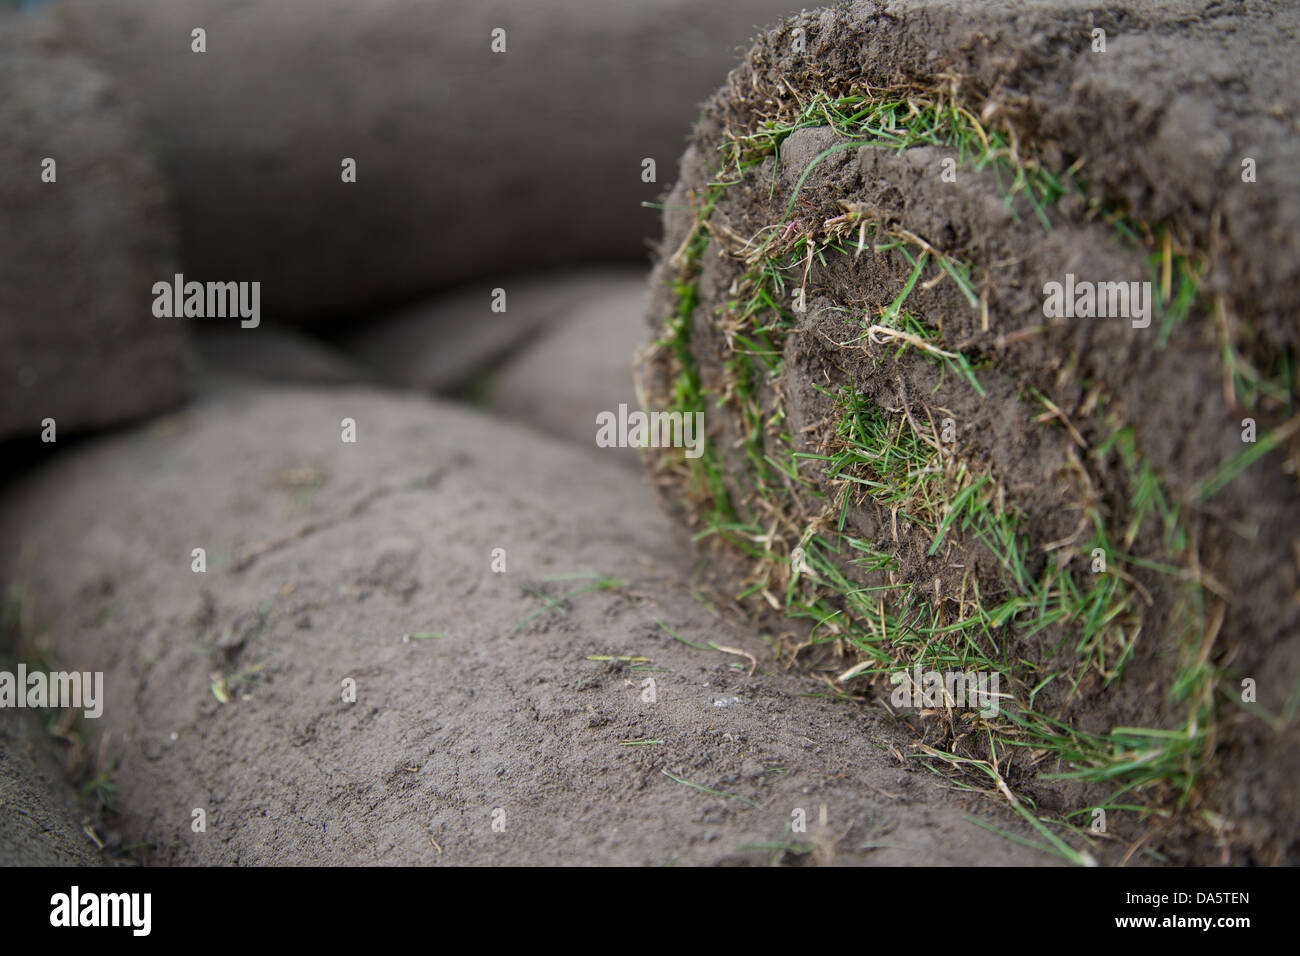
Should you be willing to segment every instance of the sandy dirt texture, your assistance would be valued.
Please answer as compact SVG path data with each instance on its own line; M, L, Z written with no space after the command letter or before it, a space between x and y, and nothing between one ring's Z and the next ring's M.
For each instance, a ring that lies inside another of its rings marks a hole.
M69 784L57 743L48 735L38 714L5 710L0 713L0 820L0 866L98 866L104 859L83 826L91 817L89 809ZM0 667L12 673L12 665L6 659Z
M120 816L112 821L126 842L150 841L142 860L162 864L378 863L875 864L1054 862L971 822L972 818L1025 837L1027 831L996 798L950 792L937 777L894 755L909 736L879 713L829 698L823 681L775 670L760 635L690 596L690 552L644 480L593 448L584 451L459 408L371 390L243 387L220 392L134 433L100 440L58 458L12 492L0 516L4 579L21 594L32 623L19 640L69 667L105 671L106 707L96 733L109 735ZM343 418L357 422L357 442L340 441ZM191 570L195 547L206 547L207 571ZM807 815L806 833L789 832L799 809ZM206 832L193 831L194 810L206 812ZM600 655L650 659L615 663L588 659ZM621 583L575 593L609 577ZM491 570L499 547L506 571Z

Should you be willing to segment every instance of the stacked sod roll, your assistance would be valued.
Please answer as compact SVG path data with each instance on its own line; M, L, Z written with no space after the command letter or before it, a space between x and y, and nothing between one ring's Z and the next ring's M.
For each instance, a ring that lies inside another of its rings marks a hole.
M655 338L640 360L639 385L646 408L705 413L708 444L698 459L671 448L647 456L664 497L709 551L716 585L754 609L787 617L791 654L827 645L844 656L833 676L843 694L896 702L921 674L999 675L996 713L946 697L903 696L918 734L913 759L1017 806L1055 846L1072 826L1086 839L1126 838L1168 855L1210 859L1233 839L1260 862L1287 858L1300 832L1300 810L1287 794L1300 769L1293 716L1300 673L1296 468L1300 451L1295 365L1300 191L1287 170L1297 152L1297 70L1280 39L1300 26L1295 7L1212 11L1202 5L969 4L919 0L846 6L797 16L764 33L704 110L666 203L650 313Z

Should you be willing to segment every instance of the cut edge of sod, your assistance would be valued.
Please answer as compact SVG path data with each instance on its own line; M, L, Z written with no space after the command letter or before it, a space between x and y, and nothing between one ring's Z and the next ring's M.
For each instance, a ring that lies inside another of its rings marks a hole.
M1017 751L1031 767L1052 755L1064 770L1043 777L1068 778L1112 788L1100 807L1163 814L1170 801L1186 807L1209 761L1222 675L1205 654L1206 612L1201 580L1185 564L1187 540L1176 504L1136 446L1132 427L1097 415L1096 433L1109 435L1093 455L1117 454L1137 495L1135 512L1125 528L1109 528L1098 508L1091 509L1086 550L1098 547L1120 567L1081 586L1072 573L1051 564L1037 580L1024 569L1029 543L1014 503L1008 504L994 473L942 450L909 419L867 409L853 386L831 396L840 412L834 426L835 454L797 454L778 414L764 420L754 383L780 370L782 340L795 322L782 306L799 264L832 254L853 255L871 237L877 250L898 249L913 268L898 296L861 335L921 352L984 394L978 380L979 358L946 346L940 335L904 306L928 265L955 283L974 309L986 306L971 266L948 257L905 230L875 221L869 211L850 203L816 234L786 221L811 168L837 148L939 145L956 151L960 162L995 170L1009 199L1023 192L1043 228L1051 229L1050 208L1070 191L1083 196L1091 215L1111 224L1118 240L1144 247L1158 288L1159 348L1205 297L1199 292L1209 255L1173 241L1172 232L1107 209L1070 170L1058 177L959 106L911 87L843 96L817 92L722 138L723 157L672 264L676 309L658 346L669 354L670 409L703 412L706 400L691 348L703 254L712 236L746 266L733 298L713 317L731 343L727 392L738 409L749 468L742 497L730 493L711 443L697 460L664 451L652 467L679 475L697 538L723 542L750 558L755 569L736 598L762 597L789 617L811 621L809 643L844 642L862 661L841 678L876 680L916 664L1002 672L1030 692L991 721L967 710L963 740L983 736L988 748L980 755L926 749L948 775L965 780L991 772L997 787L983 792L1005 798L1019 812L1045 823L1007 785L998 767ZM1091 667L1108 683L1120 676L1142 625L1134 600L1137 583L1121 569L1128 562L1166 574L1177 584L1179 661L1169 694L1186 715L1176 729L1117 727L1107 734L1087 734L1033 707L1040 690L1054 680L1077 681ZM998 558L1007 590L999 603L962 602L963 620L948 623L909 583L864 589L840 569L845 554L857 566L890 573L890 558L844 532L844 516L853 493L908 507L907 518L933 530L932 554L955 526ZM782 220L747 241L709 226L715 203L791 134L805 127L830 127L846 140L820 152L798 180ZM1292 362L1268 378L1242 357L1223 317L1224 302L1215 296L1226 393L1253 410L1263 395L1291 410L1297 404ZM1025 662L998 656L1000 634L1011 624L1032 633L1050 626L1075 637L1073 667L1023 674ZM1205 481L1200 501L1215 493L1271 448L1295 437L1297 416ZM1166 560L1144 560L1123 553L1149 513L1160 521ZM822 513L800 527L788 507L771 507L795 486L823 500ZM830 501L799 471L799 461L816 456L841 486ZM746 504L757 496L767 501L763 516L781 515L783 536L761 525ZM1075 863L1089 861L1051 836L1049 844ZM772 544L783 539L799 543L782 554ZM1045 394L1030 396L1050 412L1055 408ZM1086 841L1088 833L1057 820Z

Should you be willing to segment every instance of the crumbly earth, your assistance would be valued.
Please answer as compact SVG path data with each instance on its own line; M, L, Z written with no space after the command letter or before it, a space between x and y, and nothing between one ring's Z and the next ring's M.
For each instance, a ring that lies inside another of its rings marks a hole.
M1162 349L1151 345L1157 329L1134 329L1125 320L1043 320L1043 284L1069 274L1113 280L1149 279L1146 251L1120 246L1112 228L1065 202L1045 233L1022 198L1009 204L992 175L962 166L955 183L941 178L944 149L846 149L812 161L842 137L827 128L801 130L727 192L712 213L710 242L701 264L690 346L706 396L726 396L731 345L712 317L725 309L744 270L720 236L749 237L786 218L786 205L802 178L794 219L819 223L840 214L849 199L902 226L958 261L977 264L988 278L989 327L952 282L916 286L906 306L939 330L946 345L979 357L983 397L915 352L861 342L862 317L896 298L912 267L894 252L817 262L806 281L808 308L784 343L781 373L759 387L765 419L782 412L798 452L820 453L832 404L818 390L852 383L876 408L955 419L958 455L993 472L1026 518L1038 570L1048 558L1041 546L1070 538L1080 515L1079 457L1111 523L1123 529L1134 513L1134 489L1113 458L1087 457L1108 433L1090 415L1089 395L1102 394L1116 421L1133 426L1137 449L1180 507L1209 590L1205 651L1235 675L1257 679L1261 704L1275 715L1288 713L1300 682L1300 582L1293 531L1300 516L1294 476L1281 453L1270 454L1206 503L1194 500L1200 483L1241 449L1242 409L1227 399L1216 318L1203 303L1219 295L1244 351L1261 362L1295 347L1300 193L1279 175L1244 184L1240 160L1281 171L1296 150L1300 84L1291 48L1300 23L1296 6L1120 3L1101 10L1072 2L963 4L921 0L857 4L805 14L767 31L709 106L683 162L683 177L669 197L650 319L658 337L676 307L677 252L693 224L693 205L714 175L723 129L745 129L756 90L835 91L856 80L878 87L907 82L939 90L993 126L1004 120L1059 169L1080 160L1091 190L1143 221L1165 223L1188 245L1212 251L1203 298ZM1238 860L1295 858L1300 822L1292 790L1300 774L1295 721L1276 730L1226 701L1208 803L1187 809L1186 816L1212 809L1230 819ZM1151 597L1141 608L1142 634L1121 685L1085 686L1070 704L1078 727L1170 726L1178 710L1167 698L1175 638L1165 629L1175 598L1163 575L1134 566L1128 570ZM996 592L996 569L975 543L950 533L950 551L929 557L930 538L893 532L889 512L865 500L849 507L848 528L899 559L905 578L953 595L971 566L987 594ZM743 429L734 403L722 402L709 425L733 493L750 463L738 445ZM1022 780L1044 806L1085 806L1090 796L1039 780ZM1032 388L1051 398L1078 430L1083 450L1064 427L1034 421L1044 408L1021 400ZM661 350L644 369L647 391L664 398L674 371L668 350ZM1158 560L1160 531L1148 518L1132 547L1135 557ZM1193 859L1220 858L1224 846L1183 846ZM1292 408L1262 414L1261 427L1285 424ZM1107 52L1089 50L1095 27L1107 32ZM1042 643L1026 642L1016 653L1042 654ZM669 503L682 514L680 490L672 489ZM742 560L731 573L734 582L750 571Z
M48 736L36 714L0 711L0 826L0 866L93 866L102 862L98 849L83 829L83 823L91 816L70 786L60 762L56 743ZM12 672L12 665L6 659L0 668Z
M106 743L120 813L110 820L123 846L148 841L135 857L161 864L361 863L916 864L1052 863L1052 858L974 824L973 819L1036 840L996 795L958 794L914 760L908 731L877 710L839 699L823 681L776 667L761 634L692 594L689 546L657 507L649 484L597 449L577 449L459 408L368 389L231 387L151 426L67 452L14 488L0 512L3 577L24 607L19 650L39 651L64 668L105 671L106 704L94 733ZM619 579L619 586L571 593L599 581L586 573ZM356 420L356 443L341 441L342 419ZM650 659L613 665L588 658L602 655ZM206 572L194 572L192 550L206 548Z

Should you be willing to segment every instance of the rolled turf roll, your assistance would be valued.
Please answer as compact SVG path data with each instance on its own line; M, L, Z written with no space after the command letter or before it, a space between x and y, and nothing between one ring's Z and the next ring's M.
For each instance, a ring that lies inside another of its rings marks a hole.
M151 284L176 273L176 237L165 183L148 150L131 105L105 74L88 63L53 25L10 9L0 11L0 194L0 441L39 435L47 442L79 432L125 423L168 410L187 398L193 361L184 320L159 320L149 310Z
M666 446L650 456L668 503L694 526L721 584L756 607L804 621L793 644L831 644L851 657L835 664L840 687L920 716L917 757L1043 819L1043 840L1064 854L1094 853L1105 831L1179 859L1294 859L1300 811L1288 791L1300 777L1294 715L1299 672L1296 324L1300 192L1290 171L1297 148L1297 67L1287 51L1300 21L1295 5L997 3L915 1L849 5L794 17L764 33L704 111L666 204L650 316L656 338L640 360L639 387L649 411L703 413L708 440L699 458Z
M450 2L446 0L277 0L126 0L109 8L92 0L61 0L52 10L75 43L104 67L139 108L175 194L185 265L198 279L261 280L265 315L313 323L406 302L466 280L511 270L617 260L642 262L654 212L640 207L670 180L685 121L732 62L744 31L790 9L786 0L740 0L718 5L665 0L616 5L588 0ZM345 182L344 160L355 161L355 181ZM643 160L657 162L652 178Z

